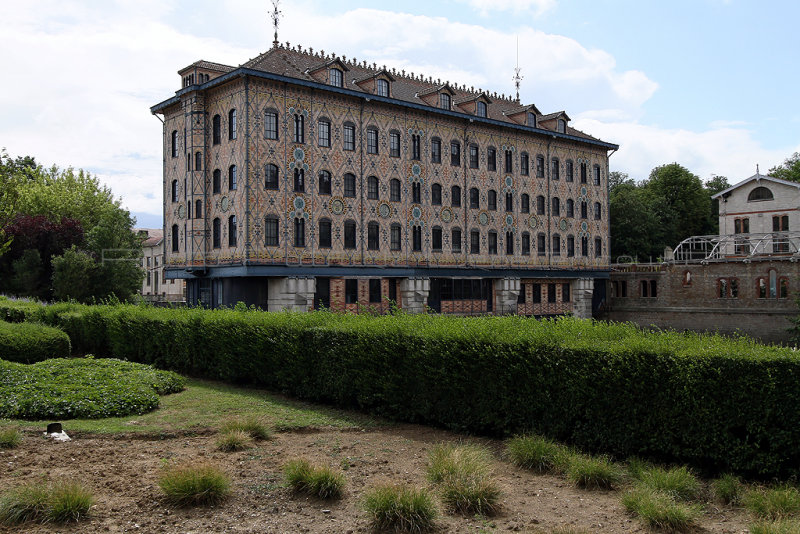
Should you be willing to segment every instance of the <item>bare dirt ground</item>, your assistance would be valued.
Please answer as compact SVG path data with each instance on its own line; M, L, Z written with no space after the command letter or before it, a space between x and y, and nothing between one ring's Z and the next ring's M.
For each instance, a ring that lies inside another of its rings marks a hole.
M52 480L72 477L83 482L97 498L89 519L80 523L65 525L28 524L16 527L0 527L0 532L63 533L89 532L188 533L226 532L249 533L372 533L361 503L365 490L382 483L403 483L426 486L425 470L429 451L438 442L464 440L461 436L425 427L407 425L367 430L322 430L276 433L273 440L258 443L256 448L234 453L216 451L214 434L166 437L74 435L72 442L56 443L28 432L20 448L0 451L0 492L45 476ZM619 491L592 491L577 489L561 477L534 474L517 468L501 458L502 442L479 440L496 452L494 471L503 492L502 509L498 515L488 518L441 514L439 532L467 533L510 532L550 532L554 527L565 526L601 533L641 533L649 531L621 507ZM206 459L224 469L233 481L232 497L216 507L175 509L164 502L156 481L164 463ZM300 457L344 470L347 482L344 498L331 502L294 495L284 484L280 469L287 460ZM743 511L707 502L698 532L726 534L746 533L748 517Z

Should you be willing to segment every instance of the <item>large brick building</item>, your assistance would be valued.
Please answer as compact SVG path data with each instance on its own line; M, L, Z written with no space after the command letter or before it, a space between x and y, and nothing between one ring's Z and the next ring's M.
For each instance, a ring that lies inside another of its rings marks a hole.
M618 147L571 128L566 112L543 114L535 107L504 96L316 51L279 45L236 68L201 60L179 71L183 87L172 97L152 107L164 120L164 208L166 277L186 279L188 301L215 307L242 301L269 309L325 307L356 310L360 305L386 309L388 299L411 311L433 310L456 313L590 314L594 287L603 288L609 272L608 153Z

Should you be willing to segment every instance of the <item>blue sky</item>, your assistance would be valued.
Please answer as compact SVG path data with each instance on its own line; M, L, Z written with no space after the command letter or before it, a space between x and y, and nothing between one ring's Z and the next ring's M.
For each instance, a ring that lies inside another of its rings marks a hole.
M701 0L470 0L386 2L283 0L280 40L512 95L517 38L523 77L521 99L546 113L566 109L575 127L622 147L611 158L611 167L639 180L647 177L652 167L677 161L705 180L725 174L733 184L753 174L757 163L764 172L800 149L800 109L796 103L800 78L795 60L800 43L795 21L800 20L800 3L787 1ZM106 1L34 0L5 6L0 25L0 51L5 61L6 84L0 94L0 145L13 155L33 154L42 164L82 167L98 175L137 217L141 226L161 226L161 123L148 112L150 106L173 95L180 86L177 70L200 58L236 66L270 47L272 39L267 0L191 1L134 0Z

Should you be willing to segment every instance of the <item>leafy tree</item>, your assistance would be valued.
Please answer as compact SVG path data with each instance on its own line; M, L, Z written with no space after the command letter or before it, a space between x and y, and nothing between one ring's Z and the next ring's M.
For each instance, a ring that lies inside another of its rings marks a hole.
M48 295L49 284L44 272L41 258L38 250L34 248L25 249L21 257L12 262L12 267L13 275L11 279L10 287L15 294L35 297L39 299L45 299Z
M642 189L631 180L615 186L611 191L610 198L611 251L612 261L616 261L620 256L627 255L642 261L646 261L651 257L658 257L663 253L663 247L659 249L660 244L663 240L660 224L651 200L645 195Z
M622 185L635 185L634 179L629 178L628 174L617 171L613 171L609 173L608 184L609 182L609 193L612 195L616 188Z
M61 300L68 300L72 299L82 302L89 302L93 296L92 282L98 268L96 261L89 253L82 251L73 246L62 255L53 258L53 268L52 283L54 298Z
M131 231L134 221L126 210L113 210L103 214L98 225L88 232L86 242L87 248L98 261L97 271L93 280L93 295L100 299L107 298L113 295L120 300L128 300L140 289L144 274L140 264L142 255L142 238Z
M28 158L12 160L4 148L0 152L0 257L8 251L13 238L5 232L5 228L13 219L18 210L17 204L20 186L24 181L26 177L25 169L30 165L35 165L33 158Z
M795 152L794 154L785 160L783 164L777 166L769 169L768 174L773 177L789 181L800 182L800 152Z
M731 185L725 176L714 175L711 179L705 183L705 188L709 196L709 198L714 195L731 187ZM710 233L717 234L719 233L719 199L712 199L711 212L709 218L709 225Z

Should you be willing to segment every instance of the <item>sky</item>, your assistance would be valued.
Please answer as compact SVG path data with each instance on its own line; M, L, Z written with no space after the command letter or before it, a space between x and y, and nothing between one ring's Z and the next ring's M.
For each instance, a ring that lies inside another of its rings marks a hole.
M508 95L514 94L513 74L517 61L523 77L519 97L545 113L566 110L574 127L621 147L610 157L610 168L642 181L658 165L677 162L706 181L719 174L734 184L752 175L759 164L762 174L800 150L800 71L795 64L800 45L800 2L791 0L462 0L388 2L381 0L281 0L280 41L367 61ZM173 96L182 83L176 71L200 59L237 66L271 47L273 32L267 0L30 0L5 3L0 23L0 55L3 59L3 83L0 92L0 145L11 156L32 155L40 164L87 169L107 185L144 227L161 227L162 126L149 107Z

